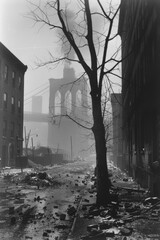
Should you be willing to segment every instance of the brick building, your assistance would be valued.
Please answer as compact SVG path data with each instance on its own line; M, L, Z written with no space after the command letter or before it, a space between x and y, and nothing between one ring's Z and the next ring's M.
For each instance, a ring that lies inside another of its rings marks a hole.
M144 187L151 187L155 194L160 195L160 190L158 184L159 179L158 166L160 163L160 85L160 26L160 1L156 0L121 0L121 5L119 23L119 31L122 41L122 55L123 59L122 66L122 93L123 115L123 160L130 174ZM155 161L157 166L154 170Z
M24 86L24 75L27 68L19 59L15 56L0 42L0 154L1 162L2 166L10 166L14 165L17 156L21 155L22 151L23 133L23 108Z

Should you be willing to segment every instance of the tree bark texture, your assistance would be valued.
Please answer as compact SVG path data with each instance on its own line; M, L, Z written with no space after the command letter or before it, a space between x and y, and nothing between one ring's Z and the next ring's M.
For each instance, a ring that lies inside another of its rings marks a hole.
M107 155L106 157L107 152L106 148L105 131L102 114L101 107L101 100L100 102L98 98L92 96L92 104L93 116L94 124L92 129L94 136L95 140L96 156L97 160L96 164L97 172L97 205L104 206L106 206L110 201L110 191L109 193L110 185L110 181L108 173L107 162Z

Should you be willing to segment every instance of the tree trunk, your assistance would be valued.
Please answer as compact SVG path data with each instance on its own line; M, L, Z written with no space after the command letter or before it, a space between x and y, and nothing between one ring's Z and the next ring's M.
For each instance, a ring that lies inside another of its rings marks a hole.
M94 136L95 140L96 156L97 164L96 162L97 178L97 205L104 206L106 206L110 201L110 194L109 190L111 185L110 180L108 174L107 162L107 158L106 154L107 154L106 148L105 131L101 109L101 101L97 100L98 101L92 99L93 115L94 124L92 129Z

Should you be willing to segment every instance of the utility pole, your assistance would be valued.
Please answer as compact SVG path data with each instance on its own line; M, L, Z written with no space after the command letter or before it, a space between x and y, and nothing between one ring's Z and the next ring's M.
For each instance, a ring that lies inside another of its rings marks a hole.
M72 136L70 136L71 149L71 162L73 157L72 155L73 155L72 142Z
M32 157L33 159L31 160L34 160L34 148L33 141L33 137L31 138L32 150Z
M28 136L26 132L26 127L24 127L25 133L25 148L26 156L28 156L28 145L30 137L31 131L31 129L28 134Z

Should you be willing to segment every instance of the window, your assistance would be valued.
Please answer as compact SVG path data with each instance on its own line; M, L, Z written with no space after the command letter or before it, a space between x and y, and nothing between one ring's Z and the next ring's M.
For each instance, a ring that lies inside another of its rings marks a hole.
M18 87L21 88L22 86L22 78L20 76L18 79Z
M11 104L14 105L15 101L13 96L11 99Z
M4 101L7 101L7 93L4 93Z
M3 136L6 137L7 135L7 120L3 120Z
M15 87L15 72L13 70L12 75L12 86Z
M15 110L15 98L13 97L11 97L11 108L12 114Z
M7 93L4 93L3 100L4 106L3 104L4 109L7 109Z
M14 122L11 122L11 137L14 137L15 126Z
M4 80L7 81L8 79L8 67L9 66L5 65L4 72Z
M21 102L22 101L18 100L18 111L20 114L21 110Z
M55 107L54 105L55 109L55 115L60 115L61 113L61 94L58 90L55 95Z
M65 95L65 100L64 104L66 109L66 113L69 114L71 113L72 109L72 96L70 91L67 91Z

